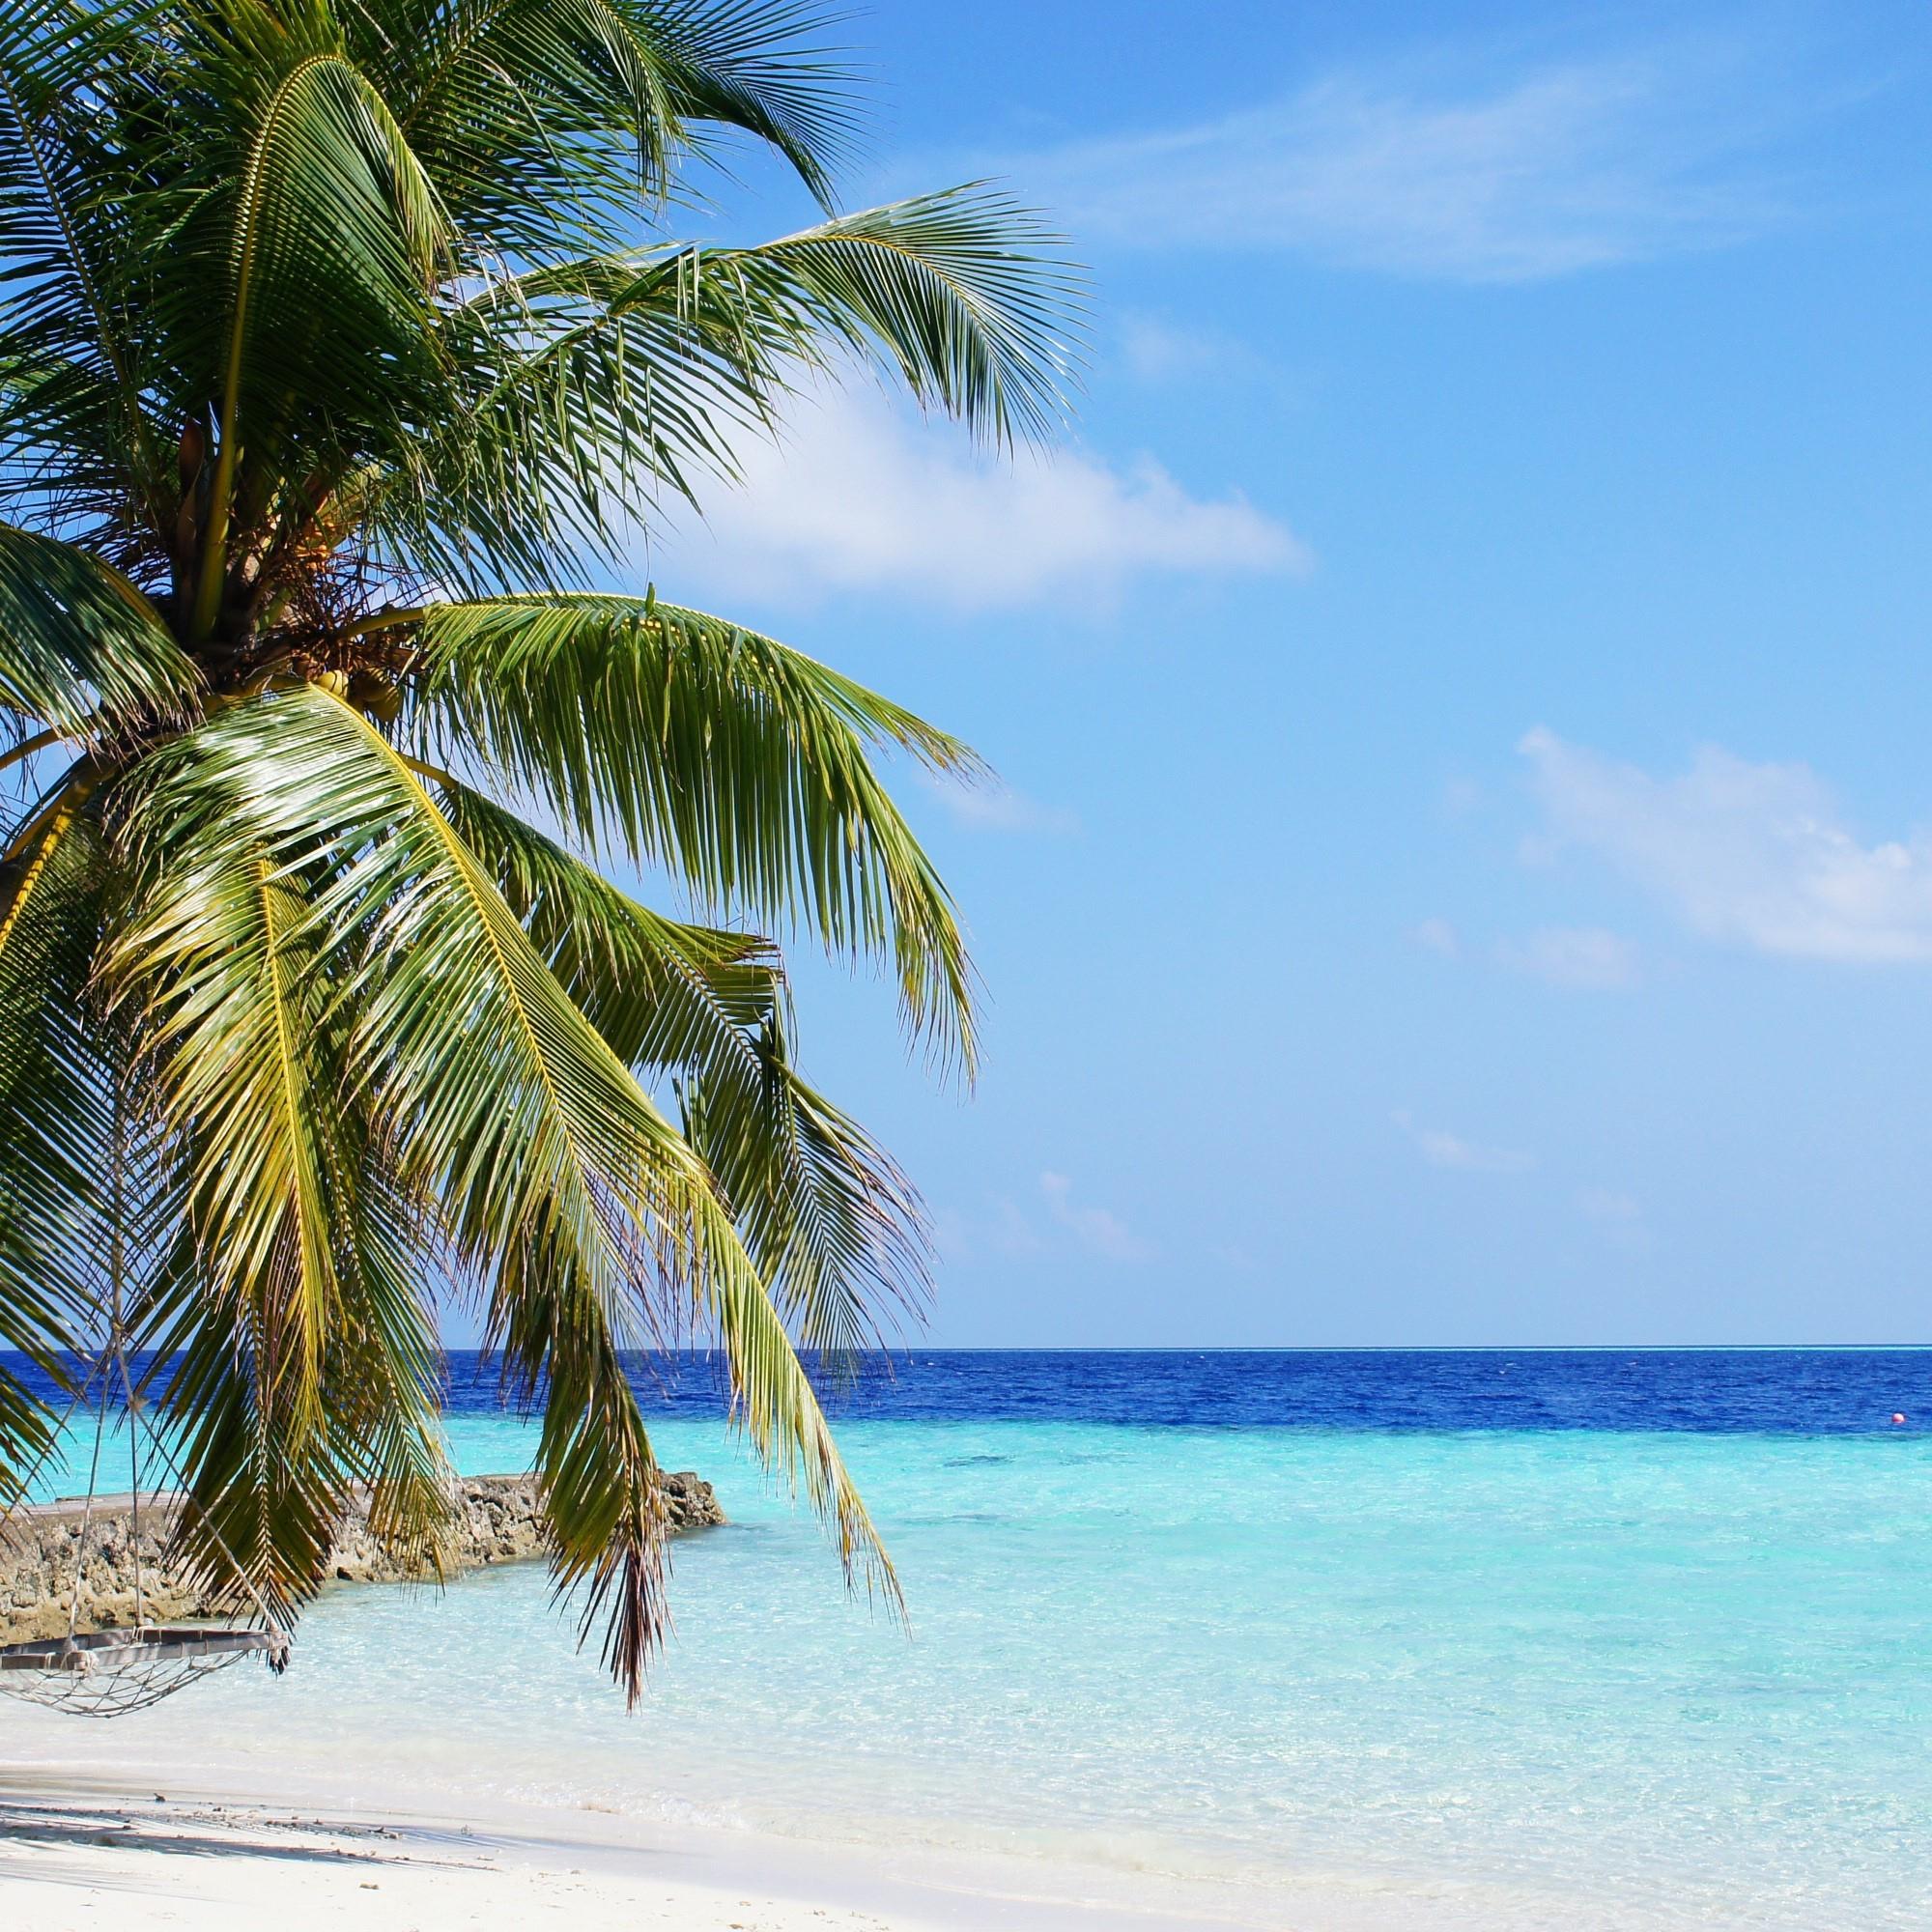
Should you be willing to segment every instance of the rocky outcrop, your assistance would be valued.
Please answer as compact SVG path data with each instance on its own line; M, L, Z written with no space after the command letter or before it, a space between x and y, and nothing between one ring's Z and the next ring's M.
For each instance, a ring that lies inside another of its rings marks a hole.
M137 1549L129 1496L97 1497L90 1519L78 1500L20 1508L0 1530L0 1642L65 1634L77 1563L81 1571L80 1629L113 1628L134 1621ZM450 1553L454 1572L541 1557L545 1548L533 1477L485 1476L460 1480ZM159 1622L208 1613L211 1605L167 1564L167 1546L172 1518L171 1498L142 1496L138 1562L146 1616ZM330 1554L329 1575L340 1582L419 1580L419 1574L395 1561L369 1533L367 1500L351 1509ZM690 1471L666 1477L666 1498L673 1533L724 1522L711 1485Z

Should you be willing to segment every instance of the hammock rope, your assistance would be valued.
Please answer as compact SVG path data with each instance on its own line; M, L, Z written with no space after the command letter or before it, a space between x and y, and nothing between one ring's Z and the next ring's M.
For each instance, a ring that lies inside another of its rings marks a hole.
M0 1645L0 1692L76 1716L113 1717L143 1709L248 1656L260 1656L278 1676L290 1661L291 1641L244 1567L236 1559L212 1517L198 1503L161 1432L152 1432L150 1472L157 1462L176 1482L182 1509L194 1508L229 1573L253 1605L258 1623L210 1621L161 1625L148 1620L141 1543L142 1414L149 1403L135 1386L128 1362L128 1329L123 1296L127 1259L120 1224L122 1142L120 1109L117 1103L113 1175L114 1227L109 1259L108 1326L102 1346L16 1494L16 1501L30 1493L83 1402L98 1396L95 1431L79 1531L75 1540L66 1635ZM129 1625L84 1632L79 1629L89 1535L94 1521L103 1443L117 1374L129 1438L133 1620ZM0 1528L13 1515L13 1506L0 1514Z

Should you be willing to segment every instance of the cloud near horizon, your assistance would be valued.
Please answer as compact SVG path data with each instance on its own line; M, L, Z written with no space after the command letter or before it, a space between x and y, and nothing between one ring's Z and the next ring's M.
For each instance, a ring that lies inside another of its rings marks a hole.
M1682 37L1639 48L1513 67L1465 47L1331 72L1273 101L1189 125L1063 144L1000 163L1082 241L1130 248L1256 248L1303 253L1337 268L1468 282L1520 282L1738 242L1788 217L1783 194L1758 156L1816 107L1776 69L1779 53L1761 37Z
M961 1262L981 1251L1007 1259L1034 1258L1069 1245L1107 1262L1135 1264L1154 1259L1156 1250L1119 1215L1105 1207L1076 1200L1074 1184L1068 1176L1048 1169L1037 1177L1038 1195L1046 1216L1044 1227L1008 1194L989 1198L983 1214L970 1214L952 1207L934 1212L935 1238L947 1259Z
M1642 1202L1626 1190L1595 1186L1581 1188L1574 1198L1577 1213L1607 1244L1633 1257L1649 1256L1654 1244Z
M1702 747L1684 775L1661 778L1571 744L1539 726L1520 741L1548 827L1544 845L1585 848L1669 907L1693 930L1711 939L1776 955L1862 964L1932 964L1932 837L1863 844L1849 829L1828 786L1804 764L1751 763L1717 747Z
M1152 1249L1110 1208L1074 1202L1072 1181L1065 1176L1049 1171L1039 1175L1039 1185L1053 1222L1070 1234L1082 1248L1109 1260L1120 1262L1140 1262L1151 1259Z
M1119 469L1076 448L1004 457L977 451L949 424L924 421L867 384L802 394L779 443L753 442L743 451L743 478L711 494L705 518L660 541L659 574L764 599L886 590L963 611L1045 603L1114 603L1136 579L1164 575L1303 574L1313 567L1312 553L1287 526L1235 493L1206 499L1192 495L1150 456Z

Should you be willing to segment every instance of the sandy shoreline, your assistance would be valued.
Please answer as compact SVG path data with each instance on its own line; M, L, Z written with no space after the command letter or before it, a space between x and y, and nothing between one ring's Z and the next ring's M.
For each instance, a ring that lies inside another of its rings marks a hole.
M1138 1932L1195 1932L1292 1922L1267 1916L1150 1908L1147 1885L1094 1887L1080 1874L1040 1872L1015 1860L1009 1867L776 1843L752 1834L645 1826L630 1819L505 1812L468 1821L414 1814L393 1804L238 1801L119 1776L79 1778L0 1763L0 1925L56 1932L116 1924L284 1932L353 1923L368 1932L449 1932L480 1926L660 1927L666 1932L947 1932L947 1928L1040 1928L1040 1932L1091 1932L1126 1925ZM1047 1895L1055 1877L1071 1881L1071 1895Z
M586 1854L567 1844L510 1841L414 1820L386 1826L359 1818L199 1803L131 1804L125 1795L63 1795L0 1801L0 1921L57 1932L116 1922L145 1927L278 1927L446 1928L501 1925L759 1929L766 1932L941 1923L771 1897L753 1888L709 1886L653 1871L646 1857L630 1873L564 1861Z

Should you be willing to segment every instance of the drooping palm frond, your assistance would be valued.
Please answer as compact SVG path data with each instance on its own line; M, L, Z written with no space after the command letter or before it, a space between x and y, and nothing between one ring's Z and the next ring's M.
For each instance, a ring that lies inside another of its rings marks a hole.
M334 997L355 1015L346 1084L367 1093L373 1128L392 1150L397 1174L439 1200L461 1262L494 1283L493 1327L529 1385L549 1384L539 1460L560 1577L616 1589L640 1641L655 1634L655 1477L611 1378L622 1349L654 1340L689 1307L713 1327L730 1364L736 1407L753 1441L775 1468L797 1479L834 1525L842 1554L892 1588L890 1573L781 1321L704 1168L550 971L479 862L403 759L356 711L311 684L267 692L222 712L157 756L128 837L136 854L162 848L176 867L254 839L282 877L315 878L303 938L341 975ZM613 1523L629 1538L617 1572L605 1571ZM642 1651L620 1651L618 1661L634 1688ZM581 1406L594 1396L600 1423L584 1425Z
M169 1455L182 1475L185 1504L177 1514L173 1535L177 1555L213 1603L239 1609L257 1602L284 1627L319 1587L355 1478L332 1452L336 1442L327 1428L302 1428L275 1400L277 1338L267 1325L259 1297L221 1293L200 1274L191 1238L184 1236L150 1287L141 1337L167 1367L156 1393L179 1444Z
M666 1631L664 1543L665 1507L659 1467L623 1364L619 1337L627 1321L611 1308L591 1278L584 1260L554 1227L522 1231L506 1245L488 1306L488 1338L503 1352L509 1385L526 1406L542 1392L542 1422L535 1458L553 1545L553 1576L559 1600L585 1588L580 1633L586 1637L600 1616L607 1620L604 1659L634 1706L641 1692L643 1667Z
M339 1042L326 1037L330 986L317 966L315 934L304 895L264 850L237 838L187 856L162 851L148 865L133 915L114 939L103 969L137 1013L156 1106L177 1126L189 1177L186 1211L196 1234L201 1292L218 1300L257 1300L272 1401L289 1408L297 1434L320 1429L328 1338L341 1324L338 1249L355 1219L340 1098L344 1069Z
M279 1397L281 1347L261 1299L211 1281L186 1235L143 1289L136 1338L153 1358L152 1387L180 1442L170 1461L189 1501L174 1521L176 1554L214 1600L240 1607L260 1603L283 1623L324 1583L338 1526L356 1491L367 1491L369 1530L380 1546L413 1573L440 1576L454 1520L454 1477L441 1429L440 1354L420 1266L432 1254L399 1236L399 1223L384 1205L381 1176L361 1176L353 1254L345 1263L339 1317L323 1375L319 1427Z
M279 1614L319 1586L335 1528L355 1486L371 1488L371 1529L406 1558L434 1562L449 1513L450 1473L439 1419L437 1348L426 1293L434 1249L420 1236L425 1215L385 1162L348 1084L348 1032L300 877L282 870L247 838L177 843L153 822L164 810L141 779L119 807L120 834L131 856L130 908L99 967L114 1011L139 1042L143 1094L177 1197L163 1218L185 1230L145 1301L141 1323L156 1354L183 1362L165 1385L170 1407L184 1419L188 1496L177 1536L193 1570L223 1594L245 1582Z
M360 1216L337 1350L336 1386L329 1399L332 1429L370 1492L369 1526L372 1537L409 1571L440 1576L447 1566L454 1504L455 1473L441 1423L443 1367L434 1291L441 1262L440 1234L435 1207L392 1171L378 1141L364 1130L361 1173L355 1179Z
M745 1244L804 1350L822 1359L850 1359L884 1341L893 1318L917 1309L928 1286L928 1245L923 1206L907 1176L861 1126L801 1080L787 1057L788 1001L776 955L760 938L668 921L621 893L560 846L480 794L440 774L436 796L575 1001L618 1055L642 1073L674 1076L687 1138L720 1182Z
M162 1449L167 1471L186 1494L172 1530L176 1558L216 1603L266 1609L285 1627L324 1581L341 1519L359 1492L366 1498L368 1529L380 1547L413 1574L441 1576L454 1521L455 1483L440 1420L441 1366L431 1297L438 1257L433 1231L364 1133L361 1164L338 1204L338 1298L316 1409L305 1414L294 1398L275 1295L249 1282L214 1279L191 1213L196 1163L184 1158L179 1124L151 1111L144 1124L148 1155L129 1191L131 1247L150 1251L132 1280L129 1338L150 1363L136 1396L158 1404L176 1446ZM355 1143L360 1123L349 1112L343 1139Z
M654 1072L751 1065L748 1041L786 999L778 949L759 935L672 921L632 898L567 849L482 793L418 762L440 807L488 871L495 885L574 1003L627 1065Z
M859 1123L806 1083L790 1064L783 1026L775 1011L753 1041L757 1070L755 1082L723 1081L699 1073L683 1088L685 1133L733 1202L742 1235L798 1344L837 1376L849 1378L864 1352L886 1346L895 1322L920 1315L929 1287L930 1246L923 1202L904 1171Z
M953 904L870 762L867 745L893 746L933 771L973 776L982 768L966 748L898 706L775 640L699 612L645 599L600 595L509 597L431 609L415 628L423 657L415 727L432 756L475 758L497 781L534 795L581 836L667 867L709 907L802 924L836 952L892 960L908 1028L973 1065L973 984Z
M781 155L823 206L833 206L836 170L858 146L859 118L850 94L851 71L845 60L822 43L836 17L798 0L739 0L728 6L699 7L663 0L633 0L634 14L648 19L663 47L676 112L687 128L731 129L752 135Z

